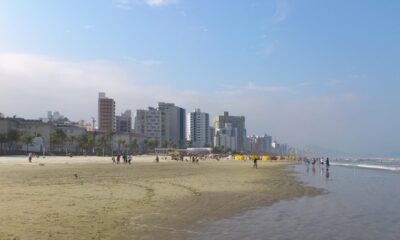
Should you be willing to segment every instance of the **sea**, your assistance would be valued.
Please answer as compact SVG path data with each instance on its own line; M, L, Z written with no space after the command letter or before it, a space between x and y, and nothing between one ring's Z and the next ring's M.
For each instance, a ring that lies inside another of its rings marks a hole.
M391 240L400 240L400 159L381 158L361 159L354 159L333 159L328 171L326 166L317 164L314 168L310 165L303 163L288 166L289 170L294 171L297 179L307 185L323 189L323 194L282 201L270 206L257 208L238 215L211 223L198 233L192 235L191 239L200 240L218 240L222 239L243 240L266 239L277 240L304 239L311 240L317 239L364 240L374 240L378 239Z

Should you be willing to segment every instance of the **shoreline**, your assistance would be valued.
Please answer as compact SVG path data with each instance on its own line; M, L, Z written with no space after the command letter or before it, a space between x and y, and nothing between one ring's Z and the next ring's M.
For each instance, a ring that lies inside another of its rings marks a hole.
M252 169L250 162L230 160L211 160L201 161L199 166L184 162L164 161L157 164L152 162L152 156L135 157L132 165L113 165L108 158L100 158L86 157L91 163L46 164L42 166L36 165L30 167L20 164L2 164L0 170L0 213L0 238L33 239L150 239L154 238L171 239L185 239L208 223L259 207L267 206L279 201L309 195L317 195L321 190L306 186L296 180L293 174L285 167L289 163L260 161L259 169ZM81 158L67 158L71 161ZM47 163L53 158L46 158ZM75 172L79 178L74 177Z
M316 172L309 171L306 164L288 165L289 170L294 170L298 179L308 185L323 190L323 194L312 197L308 196L287 200L279 201L271 206L258 208L227 218L209 224L202 232L191 239L200 240L212 239L217 240L230 239L234 240L249 239L263 239L267 236L272 239L331 239L334 235L339 239L383 239L396 240L400 234L400 230L396 224L399 220L400 210L397 206L400 199L400 190L393 187L393 183L400 181L400 175L396 173L371 169L353 168L338 166L331 166L328 179L323 173L326 169L318 167Z

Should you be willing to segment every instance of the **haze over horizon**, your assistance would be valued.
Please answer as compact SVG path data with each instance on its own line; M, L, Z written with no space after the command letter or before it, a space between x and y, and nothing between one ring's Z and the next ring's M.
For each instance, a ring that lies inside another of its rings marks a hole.
M213 116L229 111L233 115L245 115L248 134L262 135L266 133L273 136L279 141L298 147L313 145L341 152L357 154L386 155L400 151L399 135L400 99L400 69L398 65L400 58L400 1L366 1L354 0L322 1L271 0L227 1L151 0L51 1L16 1L0 1L0 112L10 116L33 118L45 117L47 110L56 110L73 120L90 120L91 115L97 117L97 93L103 91L117 102L117 114L127 109L135 110L157 105L158 101L171 102L189 111L199 108Z

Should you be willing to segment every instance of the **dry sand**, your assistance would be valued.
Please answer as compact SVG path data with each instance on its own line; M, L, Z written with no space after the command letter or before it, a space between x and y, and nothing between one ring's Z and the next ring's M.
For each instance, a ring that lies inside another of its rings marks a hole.
M230 160L214 160L200 161L200 165L183 162L161 160L158 164L153 162L154 157L134 157L132 165L112 164L110 158L94 157L51 157L35 159L30 165L24 157L0 157L0 239L60 239L186 239L192 231L201 231L202 224L232 215L251 208L268 205L280 200L318 193L317 189L303 186L294 180L294 177L285 170L285 163L259 162L259 169L253 169L250 162Z

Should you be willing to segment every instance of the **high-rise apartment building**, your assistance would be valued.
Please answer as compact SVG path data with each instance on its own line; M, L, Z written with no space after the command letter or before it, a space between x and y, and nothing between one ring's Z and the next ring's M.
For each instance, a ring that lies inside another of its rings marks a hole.
M161 123L161 136L162 142L166 141L175 143L177 146L181 145L185 143L186 121L186 113L185 109L176 106L172 103L158 102L158 111L160 111L162 120Z
M161 112L154 108L150 107L149 106L148 110L138 110L136 111L135 122L135 132L139 134L143 135L153 140L155 140L159 142L160 145L161 141L161 125L162 121Z
M201 112L200 109L197 109L193 112L187 113L186 122L186 140L190 142L191 146L198 147L203 147L210 146L210 138L209 115L210 114Z
M266 134L262 137L258 137L257 142L257 146L256 146L258 151L264 153L270 153L272 150L272 137Z
M116 116L116 130L119 132L131 132L132 128L132 112L129 110L127 110L119 116Z
M231 123L226 123L224 127L225 128L220 128L216 130L216 135L215 133L214 141L215 147L222 147L227 150L236 151L237 151L237 138L238 132L237 128L233 128Z
M237 129L237 151L241 151L245 150L246 133L245 122L245 117L243 116L230 116L228 112L224 112L224 115L215 117L213 121L213 125L215 129L221 129L225 127L225 124L230 123L232 127Z
M248 144L248 149L250 153L267 154L273 153L274 151L272 148L272 137L266 134L263 136L252 136L247 138Z
M210 140L209 140L211 148L212 147L216 146L215 145L215 139L216 129L214 127L210 126L209 129L210 134L209 136Z
M115 106L115 102L112 98L107 98L105 93L101 92L100 94L99 92L98 107L98 129L102 131L112 131L112 132L116 131L116 127Z

